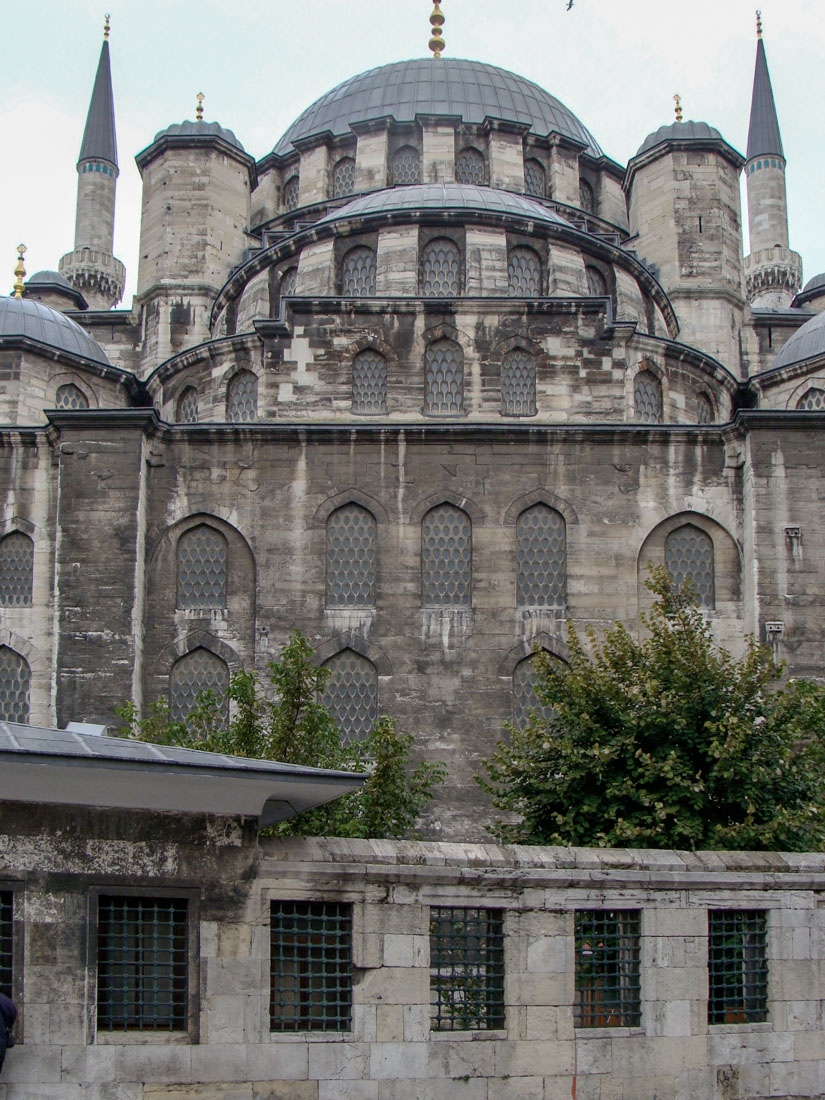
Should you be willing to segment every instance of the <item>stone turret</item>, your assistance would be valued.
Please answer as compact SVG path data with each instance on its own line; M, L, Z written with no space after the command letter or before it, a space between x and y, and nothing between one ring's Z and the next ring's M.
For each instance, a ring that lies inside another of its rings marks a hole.
M125 282L125 267L113 254L113 246L116 182L119 174L108 36L108 17L77 167L78 185L74 250L61 258L58 271L87 299L91 309L110 309L122 299Z

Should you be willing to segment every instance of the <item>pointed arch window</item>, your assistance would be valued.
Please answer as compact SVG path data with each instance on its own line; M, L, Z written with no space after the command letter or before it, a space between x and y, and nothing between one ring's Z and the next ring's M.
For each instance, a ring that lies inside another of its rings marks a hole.
M427 607L446 607L459 608L471 606L472 572L472 527L469 515L461 509L449 503L441 503L426 513L422 522L422 606Z
M299 192L300 188L299 175L295 174L287 180L284 186L283 193L284 208L286 212L291 212L298 208L299 200Z
M674 586L679 590L687 579L698 598L699 605L706 609L713 609L715 605L715 567L713 542L708 534L696 526L688 523L677 528L668 535L665 542L665 565Z
M229 685L229 669L225 662L219 657L203 647L198 647L180 658L173 666L169 678L169 716L174 721L184 721L196 706L200 693L211 690L219 698L219 712L222 719L227 722L229 714L229 704L226 695Z
M516 528L517 554L517 601L519 607L535 607L564 609L566 601L566 527L564 519L559 512L542 503L538 503L524 510L518 518Z
M503 355L501 373L501 406L502 416L532 416L537 412L536 397L536 366L534 356L523 349L516 348Z
M417 149L408 145L398 149L392 157L392 184L396 186L417 184L421 183L421 158Z
M542 269L540 257L536 251L528 247L517 247L510 250L508 257L508 292L511 297L535 297L542 294Z
M519 729L523 729L527 726L532 715L548 720L552 714L552 708L542 703L536 695L537 674L534 654L518 662L512 674L512 725ZM553 658L556 662L559 658Z
M28 723L30 714L30 666L24 657L6 645L0 645L0 721L23 723Z
M825 406L825 390L817 387L810 387L802 396L798 401L796 406L797 410L804 411L821 411Z
M608 296L608 288L607 281L603 273L596 266L588 265L585 269L588 292L589 296L604 297Z
M657 424L662 422L662 409L663 403L661 382L651 371L643 370L636 375L634 382L634 403L635 419L646 424Z
M187 424L198 423L198 392L195 387L189 386L184 389L178 401L177 408L177 422Z
M326 604L328 608L366 608L375 607L376 523L372 513L355 503L351 502L335 510L328 518L326 528L327 571L326 576Z
M705 393L700 393L697 402L697 420L699 425L707 425L713 423L714 419L714 415L713 406L709 397Z
M366 349L353 359L352 390L352 413L372 415L387 413L387 364L385 358L378 352L373 349Z
M297 267L290 267L283 275L280 282L279 293L280 298L294 295L296 291L298 270Z
M449 238L435 238L427 243L422 254L420 283L422 297L455 297L461 293L461 253L459 247Z
M22 532L13 531L0 540L0 607L32 606L33 562L34 545L31 538Z
M461 413L463 409L463 353L459 345L450 340L444 339L428 345L425 355L425 413L429 415L445 415Z
M365 246L359 246L349 250L344 257L342 268L342 296L369 297L376 295L376 259L374 250Z
M541 162L534 158L529 158L524 161L525 194L534 196L545 197L547 192L546 173L544 167Z
M81 391L79 387L71 383L67 383L58 387L55 398L55 408L66 410L81 410L89 408L89 403L85 394Z
M377 671L372 662L350 649L344 649L323 664L330 674L323 696L323 703L329 710L344 736L345 741L362 739L370 733L378 718L378 692Z
M227 420L232 423L246 423L255 421L257 416L258 380L256 375L249 371L243 370L234 375L227 386Z
M177 606L182 609L191 610L223 609L226 605L228 546L227 541L223 534L207 524L199 524L182 533L177 544Z
M478 185L483 185L485 181L485 159L481 152L473 147L466 147L460 151L456 158L455 171L456 181L463 184Z
M339 159L336 163L333 170L333 198L339 198L351 195L355 188L355 177L356 163L354 157L346 156Z
M595 198L593 189L589 183L585 180L580 180L580 208L587 213L595 213Z

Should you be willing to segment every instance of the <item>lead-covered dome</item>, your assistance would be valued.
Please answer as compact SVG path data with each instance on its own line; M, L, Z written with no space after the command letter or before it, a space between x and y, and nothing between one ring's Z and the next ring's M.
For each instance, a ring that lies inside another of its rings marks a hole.
M672 141L711 141L724 140L719 130L705 122L688 121L675 122L661 126L654 132L647 136L637 151L638 156L665 142Z
M604 153L593 137L576 116L557 99L533 82L497 66L470 60L425 58L383 65L348 79L322 96L304 111L278 141L272 152L281 155L291 151L294 141L328 131L337 136L348 135L351 124L390 116L398 122L412 122L418 114L460 117L464 123L481 124L487 117L525 124L540 137L555 131L584 144L592 155L600 156Z
M194 121L186 120L178 124L172 124L157 133L152 144L166 137L177 138L189 138L216 137L244 152L242 144L233 132L216 122Z
M775 359L772 370L805 362L825 355L825 311L813 317L798 329L787 341Z
M318 224L378 214L387 214L400 211L467 210L523 218L541 222L569 225L566 220L540 203L520 194L477 185L452 183L401 186L370 193L359 197L327 215Z
M43 345L104 365L109 365L109 361L98 343L76 323L62 313L39 302L24 298L0 298L0 337L23 337Z

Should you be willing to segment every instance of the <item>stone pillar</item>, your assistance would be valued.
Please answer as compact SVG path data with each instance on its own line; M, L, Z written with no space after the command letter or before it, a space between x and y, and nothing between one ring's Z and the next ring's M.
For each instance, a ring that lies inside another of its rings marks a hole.
M523 140L529 126L495 120L487 118L484 125L488 133L490 182L491 187L519 192L524 192L524 163Z

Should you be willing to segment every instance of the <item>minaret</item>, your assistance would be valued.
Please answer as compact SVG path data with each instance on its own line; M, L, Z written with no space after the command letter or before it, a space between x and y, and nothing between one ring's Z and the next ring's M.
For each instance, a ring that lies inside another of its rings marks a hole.
M116 184L118 173L117 150L109 49L109 18L107 14L104 30L104 37L79 157L77 164L78 184L74 250L61 258L58 269L87 299L91 309L110 309L122 298L125 280L125 267L113 254L113 239Z
M762 35L761 13L757 12L757 49L745 170L747 187L750 253L745 259L746 290L749 301L754 308L787 307L801 285L801 257L789 247L785 169L786 165Z

